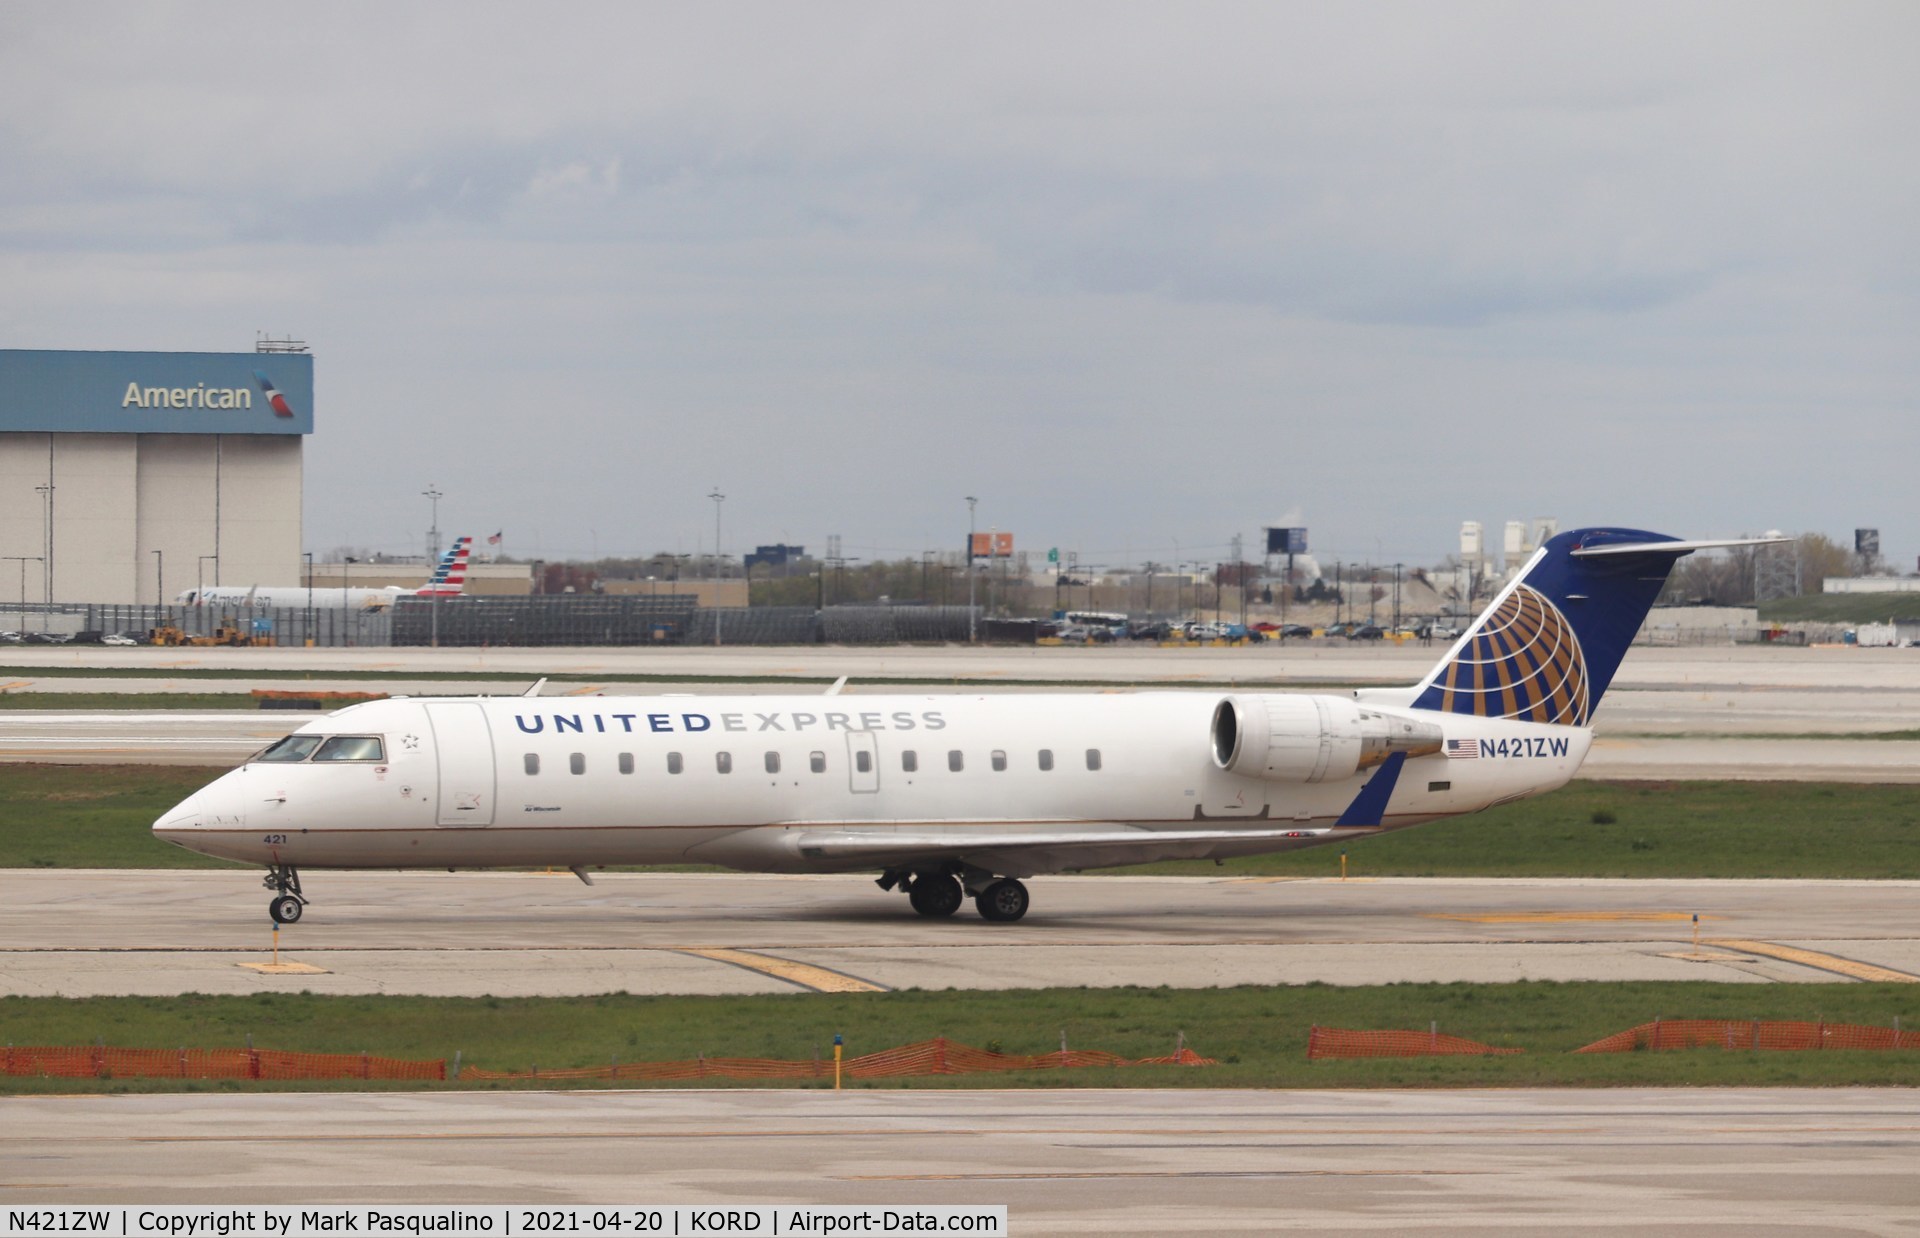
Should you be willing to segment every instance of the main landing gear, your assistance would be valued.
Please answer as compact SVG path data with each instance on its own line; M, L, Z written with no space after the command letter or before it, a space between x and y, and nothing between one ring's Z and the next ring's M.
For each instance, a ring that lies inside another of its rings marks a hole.
M271 865L262 883L265 887L276 892L269 905L269 913L275 924L291 924L299 921L307 901L302 894L297 871L290 866Z
M981 917L990 922L1008 923L1021 920L1030 906L1029 892L1021 882L1012 878L997 878L983 870L956 865L942 870L913 872L900 869L888 869L876 882L883 890L902 889L907 893L910 905L920 915L931 918L944 918L953 915L968 896L972 897Z

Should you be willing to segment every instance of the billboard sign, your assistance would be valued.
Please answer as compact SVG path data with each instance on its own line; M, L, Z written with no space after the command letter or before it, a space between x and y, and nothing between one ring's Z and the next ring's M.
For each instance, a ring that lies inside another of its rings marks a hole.
M1876 528L1856 528L1855 533L1855 554L1868 558L1878 558L1880 551L1880 530Z
M1013 553L1013 534L1009 533L990 532L971 534L971 558L1011 557Z
M0 431L45 432L223 434L311 434L314 426L313 361L311 354L265 353L107 352L34 350L0 350Z
M1303 527L1266 527L1266 554L1271 555L1287 554L1297 555L1307 553L1307 529Z

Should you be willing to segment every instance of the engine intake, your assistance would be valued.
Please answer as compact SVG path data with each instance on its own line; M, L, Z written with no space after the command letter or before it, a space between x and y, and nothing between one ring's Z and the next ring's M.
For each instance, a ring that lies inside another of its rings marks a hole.
M1396 751L1412 757L1439 753L1444 743L1440 725L1365 709L1345 697L1288 694L1228 697L1218 703L1211 722L1212 753L1216 766L1229 772L1276 782L1312 783L1343 780L1379 764Z

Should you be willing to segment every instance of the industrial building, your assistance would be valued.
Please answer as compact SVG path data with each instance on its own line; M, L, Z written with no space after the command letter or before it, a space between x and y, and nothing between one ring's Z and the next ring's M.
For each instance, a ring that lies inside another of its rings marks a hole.
M313 356L301 350L229 353L0 350L0 601L156 604L198 584L294 585L301 574L303 440L314 428Z

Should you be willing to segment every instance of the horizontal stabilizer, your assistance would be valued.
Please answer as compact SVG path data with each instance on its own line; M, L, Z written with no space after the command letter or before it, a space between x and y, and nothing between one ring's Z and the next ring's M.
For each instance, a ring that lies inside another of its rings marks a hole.
M1702 550L1785 544L1792 540L1784 537L1760 537L1754 538L1685 540L1598 545L1573 549L1568 553L1576 558L1654 553L1678 557Z

